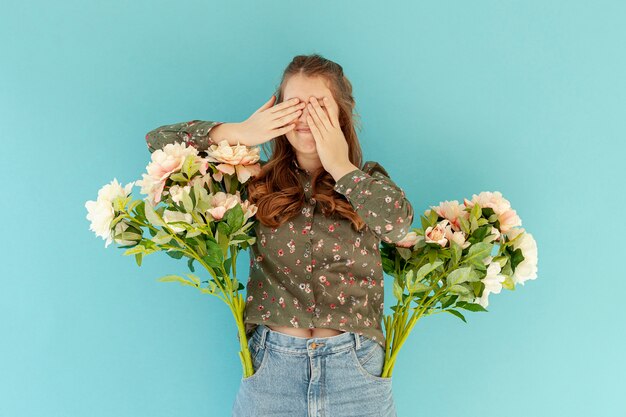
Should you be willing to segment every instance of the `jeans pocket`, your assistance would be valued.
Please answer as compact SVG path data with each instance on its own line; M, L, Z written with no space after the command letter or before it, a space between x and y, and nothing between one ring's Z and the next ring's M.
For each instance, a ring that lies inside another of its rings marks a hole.
M376 342L364 337L361 337L362 342L359 349L353 346L351 350L352 359L356 367L366 379L377 382L390 383L392 378L381 377L383 371L385 360L385 351L383 347Z
M250 338L250 340L248 344L251 356L254 373L248 377L242 378L242 381L249 381L253 379L257 379L260 373L266 366L268 359L268 351L267 347L262 347L258 341L254 338Z

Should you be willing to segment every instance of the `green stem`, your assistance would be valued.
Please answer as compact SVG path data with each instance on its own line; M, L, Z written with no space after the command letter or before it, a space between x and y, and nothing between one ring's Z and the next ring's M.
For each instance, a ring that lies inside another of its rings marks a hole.
M250 377L254 372L252 362L245 331L245 326L243 322L243 315L245 307L245 302L242 295L238 293L238 289L232 289L235 291L227 291L221 284L220 280L213 271L199 255L168 227L162 227L180 244L180 248L169 245L158 245L165 247L170 247L180 251L197 260L214 278L224 297L217 294L213 294L226 303L234 317L238 331L240 346L239 356L243 367L244 377ZM226 273L222 265L221 270L222 276L227 277L232 287L232 282ZM145 224L139 222L153 230L159 232L156 228L150 224Z
M428 308L436 301L438 300L443 293L446 287L442 285L427 302L419 306L413 310L413 314L405 326L407 310L402 311L402 322L399 324L395 322L391 329L394 334L394 342L392 351L390 357L385 363L382 375L382 377L391 377L396 358L401 348L407 339L415 324L423 315ZM406 304L401 306L405 308Z

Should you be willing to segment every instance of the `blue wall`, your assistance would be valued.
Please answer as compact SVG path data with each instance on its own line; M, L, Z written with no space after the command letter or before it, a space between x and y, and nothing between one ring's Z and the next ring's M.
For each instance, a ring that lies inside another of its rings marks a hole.
M228 416L241 376L233 317L220 301L177 284L156 282L159 276L183 271L184 265L162 254L146 258L142 267L89 232L84 203L114 177L125 183L139 178L149 158L143 135L156 126L193 119L242 121L269 98L286 64L297 54L317 52L342 64L353 85L363 126L360 137L366 159L378 159L408 194L418 213L442 200L467 197L484 190L500 190L509 200L539 244L539 278L514 291L490 296L489 313L468 314L468 325L449 315L437 315L418 323L394 370L394 390L399 416L523 417L564 415L574 417L626 415L624 309L620 307L626 288L623 267L626 90L625 3L620 1L489 1L315 2L91 1L23 2L4 0L0 17L0 168L3 178L0 298L0 417ZM386 314L392 302L391 279L387 281ZM240 257L239 271L246 271L248 258Z

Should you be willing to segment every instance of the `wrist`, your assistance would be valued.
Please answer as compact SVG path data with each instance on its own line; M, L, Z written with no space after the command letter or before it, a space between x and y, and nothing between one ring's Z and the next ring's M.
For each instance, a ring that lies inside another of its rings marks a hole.
M352 163L348 163L330 172L331 176L334 178L335 182L336 182L344 176L349 173L359 168L353 164Z
M223 123L212 128L210 133L210 137L213 143L217 144L225 139L231 147L232 146L238 143L241 145L247 145L242 139L242 124L234 122L232 123Z

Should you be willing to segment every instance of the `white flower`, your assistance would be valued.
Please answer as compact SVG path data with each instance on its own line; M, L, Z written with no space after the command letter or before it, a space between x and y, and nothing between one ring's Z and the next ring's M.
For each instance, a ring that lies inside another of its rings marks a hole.
M520 284L524 285L524 282L530 279L536 279L537 275L537 269L538 255L536 242L530 233L526 232L524 228L514 228L507 232L507 236L511 241L521 233L524 233L517 241L513 243L513 249L520 249L524 258L524 260L517 265L513 274L512 279L515 284Z
M502 283L506 278L504 275L500 274L501 268L498 262L491 262L492 257L487 257L485 260L489 263L487 270L487 275L481 280L485 286L481 297L476 298L475 302L486 308L488 305L488 296L490 293L499 294L502 288Z
M179 225L169 224L171 222L182 221L191 224L193 219L192 215L188 213L183 213L181 212L168 210L166 209L163 214L163 219L174 232L177 233L183 232L187 229Z
M114 234L112 233L111 224L115 217L114 200L119 197L125 198L129 195L135 182L131 182L122 187L115 177L110 183L103 186L98 192L98 196L96 201L88 201L84 204L88 212L86 217L90 222L90 230L95 232L96 236L101 237L106 240L105 247L108 247L113 240L113 235L124 230L129 226L122 222L118 223ZM128 241L116 240L118 243L127 244Z

